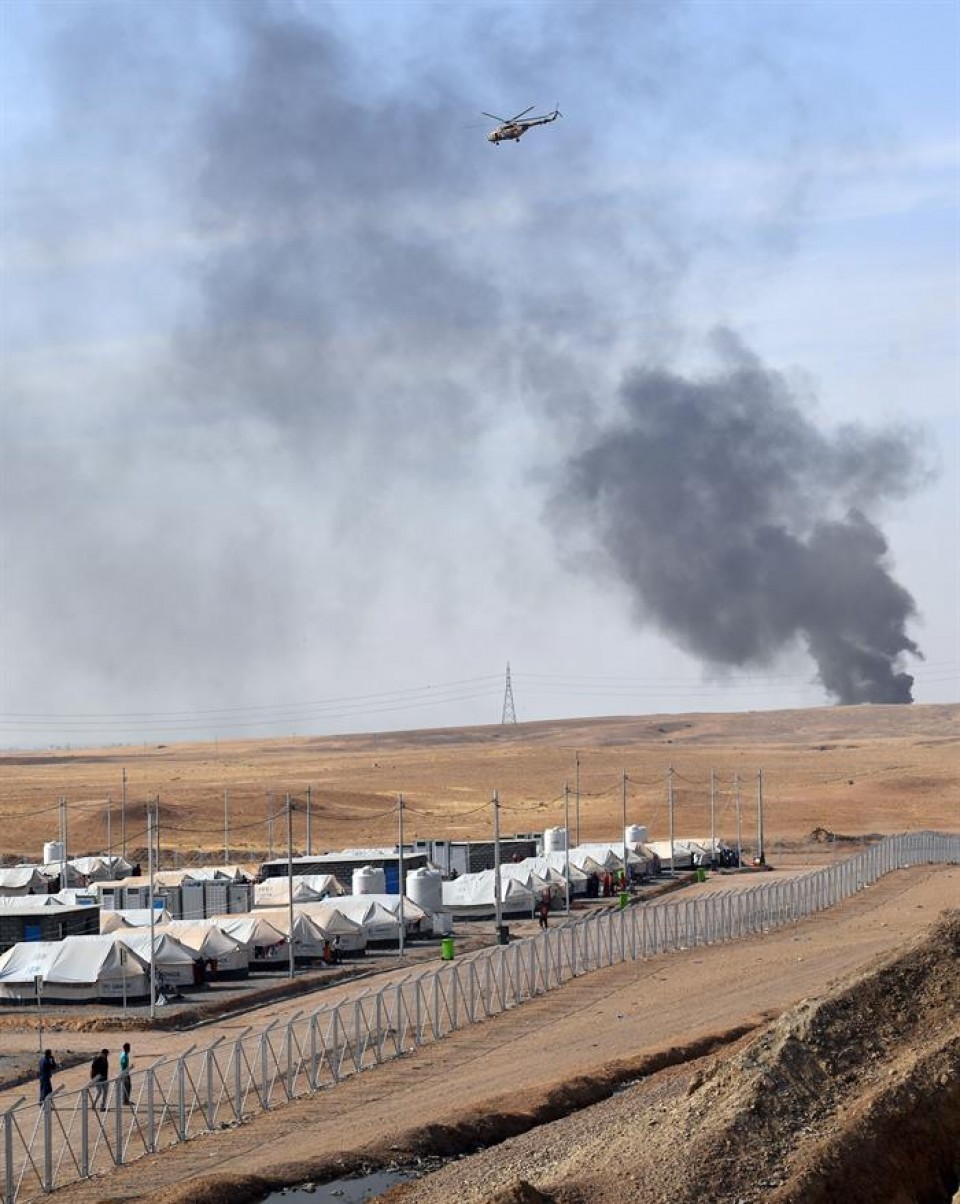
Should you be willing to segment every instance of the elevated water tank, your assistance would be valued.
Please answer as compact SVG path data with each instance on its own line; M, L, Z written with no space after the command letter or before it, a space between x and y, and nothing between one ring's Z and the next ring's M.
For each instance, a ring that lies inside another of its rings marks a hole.
M55 864L64 861L64 846L62 841L54 841L46 842L43 847L43 863L47 865Z
M543 850L545 855L554 852L562 852L566 850L567 844L567 828L559 827L545 829L543 835Z
M441 911L443 907L442 888L442 874L437 870L426 867L422 867L409 872L406 877L406 896L429 913L435 913Z
M648 840L648 831L646 826L640 825L628 825L624 831L624 840L628 846L634 846L638 844L646 844Z
M353 871L352 878L352 894L357 895L382 894L386 891L386 878L384 869L380 867L373 867L368 865Z

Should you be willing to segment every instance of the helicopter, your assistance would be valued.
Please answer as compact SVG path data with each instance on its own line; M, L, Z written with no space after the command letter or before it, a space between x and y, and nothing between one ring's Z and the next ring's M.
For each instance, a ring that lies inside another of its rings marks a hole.
M550 114L530 118L525 116L532 111L535 106L532 106L508 120L486 112L482 115L500 123L498 127L487 135L487 140L497 145L504 141L513 140L517 142L527 130L535 126L548 124L562 115L557 107Z

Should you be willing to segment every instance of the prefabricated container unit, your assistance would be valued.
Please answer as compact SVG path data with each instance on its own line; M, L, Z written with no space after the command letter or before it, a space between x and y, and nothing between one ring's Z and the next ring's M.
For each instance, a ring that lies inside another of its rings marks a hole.
M440 871L427 868L422 868L411 871L406 877L406 885L405 894L415 903L429 913L435 913L442 910L443 904L442 877Z
M224 881L207 881L203 882L204 904L203 917L228 913L228 882Z
M562 852L566 850L567 846L567 828L559 827L545 829L543 835L543 851L544 855L555 852Z
M354 870L352 877L352 894L357 895L382 894L387 893L386 875L383 867L373 867L368 865Z
M624 831L624 838L625 842L628 846L632 846L640 844L646 844L648 839L648 830L646 826L642 825L628 825Z
M58 840L44 843L43 850L43 861L44 865L50 865L62 862L65 857L64 843Z
M252 911L254 895L254 883L229 883L227 891L228 906L226 910L230 913L243 913Z
M197 920L205 918L207 914L204 909L204 883L185 880L181 885L182 907L182 914L181 918L189 920ZM219 914L215 911L208 914Z
M150 904L150 886L148 881L134 886L125 885L115 891L115 899L122 899L122 909L131 910L149 908Z
M167 910L173 919L183 919L182 890L180 886L164 886L155 889L155 898L163 900Z

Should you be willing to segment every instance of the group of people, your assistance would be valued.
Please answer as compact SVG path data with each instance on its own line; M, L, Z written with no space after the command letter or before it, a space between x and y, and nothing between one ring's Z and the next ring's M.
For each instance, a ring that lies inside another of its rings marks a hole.
M93 1106L95 1110L106 1111L108 1100L108 1087L110 1078L109 1059L109 1049L103 1048L93 1058L90 1067L90 1082L93 1093ZM53 1094L53 1075L59 1068L51 1049L45 1049L38 1066L39 1102L42 1106L47 1097ZM123 1105L131 1105L131 1044L127 1042L123 1044L119 1059L119 1078Z

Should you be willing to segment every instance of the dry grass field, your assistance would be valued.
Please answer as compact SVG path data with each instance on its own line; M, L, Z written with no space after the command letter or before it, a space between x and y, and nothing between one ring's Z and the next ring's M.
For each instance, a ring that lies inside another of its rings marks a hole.
M960 705L822 708L794 711L603 718L336 737L316 737L10 753L0 756L0 852L6 858L40 858L43 842L58 837L58 797L66 797L70 855L102 852L108 845L108 810L113 849L120 851L122 771L126 772L125 838L128 857L144 857L147 799L160 798L160 838L165 862L224 859L224 791L229 798L230 860L251 861L286 852L285 795L295 798L294 851L306 852L306 797L311 796L312 851L396 841L398 794L404 794L406 837L489 838L492 828L491 793L500 791L502 833L537 831L564 823L564 783L569 784L571 828L576 835L576 764L580 766L580 834L583 840L619 837L622 813L621 773L627 771L627 822L647 824L652 840L668 836L667 770L674 767L676 832L689 835L709 832L709 773L716 772L718 832L730 841L735 837L734 774L741 777L743 847L750 848L756 837L757 770L763 770L765 844L771 852L802 840L818 827L845 836L923 828L960 829Z

